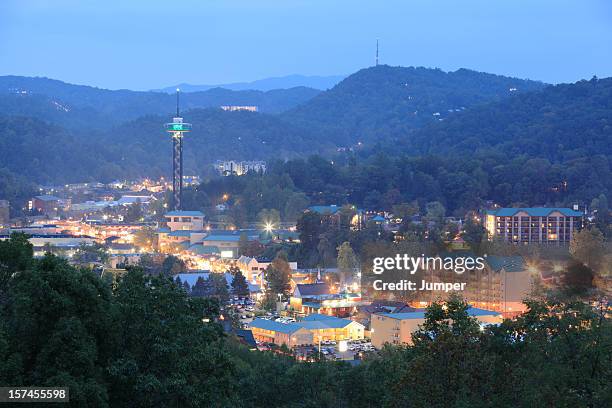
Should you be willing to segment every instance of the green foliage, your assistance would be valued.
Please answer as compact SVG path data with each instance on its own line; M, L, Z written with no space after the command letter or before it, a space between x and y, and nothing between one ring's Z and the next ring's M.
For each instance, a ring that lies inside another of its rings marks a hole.
M249 295L250 291L245 277L240 270L239 270L234 273L234 276L232 282L232 291L235 296L245 297Z
M73 256L72 261L73 263L82 265L86 264L95 263L104 263L108 261L109 255L105 246L95 243L91 245L82 244Z
M177 284L162 276L147 276L138 268L132 268L111 286L86 269L78 269L52 255L33 261L30 246L23 236L15 235L10 241L0 243L0 264L12 271L6 283L5 298L0 307L0 385L69 386L72 406L121 407L201 407L442 407L608 407L612 401L612 327L608 318L608 302L583 302L555 297L527 301L528 311L516 319L482 329L468 311L468 306L458 296L428 308L422 328L414 335L414 346L388 346L354 366L340 362L298 363L287 353L252 352L223 334L215 320L221 312L217 299L189 297Z
M163 261L161 268L161 273L165 276L170 277L177 274L185 272L187 268L184 261L173 255L168 255Z
M358 271L360 265L356 255L351 247L350 242L343 242L337 249L338 253L337 258L337 266L339 271L341 275L341 283L343 283L357 271Z
M265 272L265 277L267 282L266 295L275 299L279 294L282 298L286 298L290 293L290 283L291 269L287 261L286 255L281 251L268 267Z
M574 234L569 249L571 255L577 260L594 269L599 269L604 258L604 255L606 251L603 234L595 227L588 229L584 229Z
M4 240L0 241L0 299L3 298L9 281L12 275L16 272L26 270L32 262L33 252L33 247L28 240L28 235L20 233L12 233L9 240Z
M205 284L209 289L208 297L209 295L217 299L221 303L227 302L229 299L229 292L227 282L224 274L216 273L209 273L207 281L206 279Z

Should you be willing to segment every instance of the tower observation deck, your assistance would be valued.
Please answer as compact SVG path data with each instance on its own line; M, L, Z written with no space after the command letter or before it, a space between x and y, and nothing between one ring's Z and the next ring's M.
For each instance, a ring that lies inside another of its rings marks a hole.
M171 134L173 145L173 201L172 206L174 210L181 210L183 175L183 134L192 130L192 125L188 123L183 122L183 118L180 116L179 105L179 89L177 89L176 117L174 117L172 122L165 125L166 131Z

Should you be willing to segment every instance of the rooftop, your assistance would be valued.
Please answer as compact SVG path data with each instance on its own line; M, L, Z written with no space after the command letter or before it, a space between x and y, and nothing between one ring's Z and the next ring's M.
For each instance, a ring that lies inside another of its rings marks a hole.
M302 297L314 296L325 295L330 294L330 289L327 284L323 283L316 283L312 284L300 284L296 285L296 288L295 292L299 292L299 295Z
M299 330L303 327L293 323L284 324L274 321L257 318L250 323L250 328L256 328L289 334L293 333L298 330Z
M57 197L52 195L38 195L40 196L36 196L35 198L42 201L57 201L61 199Z
M417 312L397 313L379 313L379 315L399 320L424 319L426 312L424 311ZM471 307L468 310L468 315L473 317L484 316L496 316L501 314L498 312L477 308Z
M526 212L530 216L542 216L542 217L550 215L553 212L559 212L566 216L574 216L578 217L583 216L583 213L573 210L569 208L553 207L528 207L524 208L501 208L494 210L490 210L486 213L490 215L501 216L513 216L519 212Z
M507 272L520 272L525 270L525 266L524 259L520 256L502 256L488 255L485 259L493 271L498 272L503 268Z
M321 314L312 314L305 317L302 321L297 323L298 324L303 325L303 327L307 327L316 323L323 328L343 328L354 322L352 320L339 318L334 316L330 316Z
M198 211L189 211L179 210L175 210L169 212L165 214L166 217L171 216L184 216L199 217L203 217L204 215L202 212Z
M341 207L336 205L319 205L315 206L312 206L307 208L311 211L320 214L325 214L329 215L330 214L334 214L341 209Z

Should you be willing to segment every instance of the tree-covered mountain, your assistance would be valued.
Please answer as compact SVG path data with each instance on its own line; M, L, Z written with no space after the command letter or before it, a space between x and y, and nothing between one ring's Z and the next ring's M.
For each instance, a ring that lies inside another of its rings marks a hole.
M186 172L200 174L215 161L221 159L245 159L245 160L295 157L305 153L323 153L325 148L332 151L335 146L331 143L312 144L308 130L293 126L277 116L246 111L228 112L216 109L195 109L184 113L185 120L193 124L193 130L184 136L184 159ZM120 125L103 134L101 142L112 146L122 146L121 158L117 158L122 165L152 176L167 174L171 171L171 139L162 126L167 118L160 116L146 116Z
M371 147L337 155L331 160L315 157L271 164L263 180L251 180L253 188L244 180L224 179L219 191L231 191L243 206L242 212L250 219L262 209L275 205L269 194L260 198L252 191L280 191L287 195L303 193L310 204L353 204L369 210L392 210L394 205L417 202L422 209L430 202L440 202L446 209L447 214L462 216L471 209L481 208L487 199L503 206L568 206L579 204L590 206L594 199L605 202L612 194L612 79L593 80L548 87L540 91L521 94L499 101L475 106L441 122L433 122L412 132L408 138L400 141L388 139ZM211 190L217 183L208 183L199 190L213 197ZM242 210L235 207L232 211L240 216ZM206 203L206 196L200 196L199 202ZM279 205L277 209L283 214L284 207Z
M410 139L405 141L406 148L411 148L425 154L470 154L481 151L485 153L493 148L509 156L527 155L560 162L598 155L612 156L612 78L593 80L547 87L540 92L535 92L519 95L486 105L468 109L460 115L453 116L443 122L429 125L415 133Z
M545 86L543 83L489 74L463 69L448 73L438 69L407 67L394 67L383 65L361 70L345 79L332 89L317 96L283 115L289 121L317 129L313 137L319 140L332 140L341 145L350 145L360 142L373 142L392 139L406 139L413 129L458 115L466 108L492 101L497 101L515 94L540 90Z
M611 159L612 79L595 80L555 86L463 70L447 73L435 69L378 67L362 70L296 108L281 114L243 112L226 112L219 109L185 109L183 117L195 127L185 138L185 171L202 175L216 159L286 159L320 153L317 163L336 163L324 172L312 164L298 162L278 171L288 173L296 189L309 195L312 201L348 201L371 208L388 206L393 200L441 201L449 211L460 212L490 198L500 203L549 204L588 201L602 193L612 194L610 165ZM49 96L53 89L13 90L0 99L0 114L4 114L0 129L1 168L6 180L17 177L39 183L91 180L109 181L115 178L168 175L171 167L171 143L162 126L173 114L167 111L139 115L174 103L173 96L150 92L108 91L70 85L66 87L57 81L39 80L32 82L62 89L64 93ZM113 115L124 105L130 106L132 119L124 122ZM335 153L337 148L360 142L366 143L355 152ZM203 91L208 101L219 101L226 90ZM94 124L109 115L116 118L104 130ZM277 99L289 100L287 94ZM236 93L248 98L249 93ZM299 96L290 103L298 104Z
M169 117L174 114L176 103L175 96L160 92L144 92L125 90L109 90L80 85L75 85L52 79L14 76L2 76L0 80L0 106L3 114L16 114L36 117L70 127L75 119L78 126L80 118L86 117L90 127L105 128L146 115L162 115ZM254 90L235 91L219 88L211 89L206 91L186 93L181 96L181 110L200 108L218 108L224 105L256 105L259 111L266 113L278 113L292 108L312 98L320 92L312 88L296 87L297 88L272 90L265 92Z

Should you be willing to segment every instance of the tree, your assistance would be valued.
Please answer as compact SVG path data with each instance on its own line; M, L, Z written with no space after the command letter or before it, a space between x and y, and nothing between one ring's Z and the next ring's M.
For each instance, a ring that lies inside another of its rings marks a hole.
M608 201L606 195L602 193L596 198L591 202L591 208L596 212L595 224L599 230L607 236L608 236L608 233L612 231L610 224L610 211Z
M594 270L598 269L605 253L605 247L603 234L595 227L588 229L584 229L574 234L570 243L570 254L577 260L583 263Z
M158 235L155 229L151 227L143 227L135 232L133 235L133 242L136 247L143 248L150 250L158 248Z
M172 276L181 273L186 272L187 268L184 261L173 255L168 255L164 260L161 266L161 273L165 276Z
M240 235L239 240L239 247L238 251L240 255L245 255L245 257L248 250L248 237L246 233L242 232Z
M593 283L595 276L595 274L592 269L578 261L574 261L566 269L562 276L562 289L564 293L569 296L584 296L589 294L595 288Z
M2 303L2 299L7 287L9 281L12 275L16 272L26 270L31 264L33 256L33 246L29 243L27 234L17 233L12 233L9 239L0 241L0 304Z
M337 263L338 269L340 273L340 284L345 285L349 277L353 277L354 274L359 267L359 263L357 257L354 252L349 242L344 242L336 249L338 250Z
M285 298L289 295L291 286L290 285L291 269L287 261L285 253L281 251L268 267L265 274L267 285L267 294L268 294L274 297L281 295L281 297Z
M106 247L97 243L91 245L81 244L76 252L72 258L73 263L78 264L101 263L105 263L109 260L109 255Z
M419 213L419 206L417 201L413 201L409 203L405 203L397 204L392 206L392 211L393 215L400 218L405 219L409 218Z
M426 216L428 220L436 223L441 226L446 211L443 205L438 201L434 201L432 202L428 202L426 206Z
M291 222L295 222L309 205L309 201L307 197L304 193L293 193L289 198L286 203L284 209L284 220Z
M235 295L241 297L247 297L250 293L248 285L245 277L239 269L234 275L232 282L232 290Z
M319 238L319 242L317 246L317 250L319 255L319 266L324 268L328 267L332 267L334 265L336 256L335 251L335 247L331 240L331 235L333 235L329 232L321 234Z
M134 222L139 222L143 221L144 214L142 208L142 204L139 198L136 202L128 206L127 211L125 217L125 221L133 223Z
M161 273L162 269L162 265L166 257L162 254L148 254L146 253L141 255L139 261L138 266L142 268L145 273L152 275Z
M227 281L224 274L218 273L210 273L205 283L210 291L210 296L217 298L221 304L229 300L229 293L228 288Z
M194 297L207 297L212 295L212 289L210 283L206 280L200 276L196 281L196 282L191 289L190 295Z
M462 236L465 241L471 246L473 250L479 250L482 241L487 239L487 232L483 225L479 222L472 216L468 216L464 225L463 230Z
M70 397L73 404L107 406L109 396L106 389L104 363L114 357L113 342L116 334L113 330L111 292L102 280L87 270L73 268L63 259L49 254L13 277L9 285L9 300L2 314L3 327L9 339L9 357L0 366L0 378L10 374L19 384L39 384L44 387L60 383L70 387ZM13 371L7 374L6 369Z
M297 224L297 228L300 238L300 257L299 261L309 266L315 266L318 260L317 248L319 241L319 235L323 232L322 223L322 217L317 213L308 211L299 218Z

